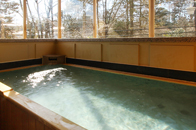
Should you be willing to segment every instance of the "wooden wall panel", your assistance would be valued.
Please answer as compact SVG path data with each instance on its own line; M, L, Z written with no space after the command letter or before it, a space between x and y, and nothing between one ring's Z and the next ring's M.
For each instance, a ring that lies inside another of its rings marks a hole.
M194 46L190 45L155 45L151 45L150 48L150 67L154 67L170 69L180 70L189 71L194 71Z
M27 58L31 59L36 58L36 43L28 43L28 53L29 57Z
M56 49L57 47L57 54L62 55L66 55L66 57L71 58L75 58L75 43L74 42L68 43L59 42L59 44L58 42Z
M149 47L150 49L150 43L148 43L142 42L144 43L139 43L139 65L145 66L149 66L149 56L150 52Z
M110 44L109 55L109 62L116 63L126 64L133 65L139 65L139 45L133 44Z
M102 45L98 43L77 43L76 46L76 58L79 59L91 60L96 61L102 61Z
M37 42L39 43L33 42L35 43L31 42L33 43L1 43L0 46L0 63L18 61L31 59L40 58L44 55L51 54L55 54L55 43L53 42Z
M0 44L0 62L4 62L15 61L28 59L28 45L24 43L12 44L14 43L8 43L4 44Z
M40 44L36 44L36 58L42 58L43 55L50 55L55 54L55 44L49 43L38 43Z
M37 121L32 114L28 114L27 111L25 111L17 106L13 104L13 103L6 99L0 96L0 101L1 105L0 112L0 129L5 130L39 130L53 130L57 129L50 126L45 125L45 123L43 122L39 122L40 118L37 118Z

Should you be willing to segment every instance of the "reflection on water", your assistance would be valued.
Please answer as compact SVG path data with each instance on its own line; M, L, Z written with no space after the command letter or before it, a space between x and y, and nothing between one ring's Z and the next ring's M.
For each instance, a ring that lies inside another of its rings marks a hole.
M163 130L196 129L196 88L194 87L171 83L122 75L77 68L63 65L58 66L44 66L9 72L0 73L0 81L8 85L12 86L15 91L17 91L33 100L57 113L90 130L131 130L129 129L138 130L154 130L158 129ZM31 88L35 85L36 83L36 88Z
M51 69L42 71L29 74L26 78L27 79L22 81L24 82L28 82L31 86L32 84L33 89L36 85L37 87L37 84L44 80L50 80L55 76L56 72L60 72L62 70L67 70L64 68L54 68L56 69ZM47 79L46 77L47 75Z

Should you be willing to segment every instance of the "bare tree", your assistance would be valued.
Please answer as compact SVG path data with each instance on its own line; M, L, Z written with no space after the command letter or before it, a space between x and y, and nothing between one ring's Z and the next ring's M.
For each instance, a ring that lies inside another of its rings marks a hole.
M43 38L43 31L42 22L39 10L39 3L43 0L38 1L40 0L35 0L36 5L36 9L38 17L38 38ZM40 35L40 33L41 33L41 34Z

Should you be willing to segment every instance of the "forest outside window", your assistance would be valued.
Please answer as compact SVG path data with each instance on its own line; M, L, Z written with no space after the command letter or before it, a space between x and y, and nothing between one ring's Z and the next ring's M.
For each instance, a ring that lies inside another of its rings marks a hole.
M62 38L93 38L93 0L61 0L61 27L62 25L61 30Z
M101 38L120 38L135 37L139 38L144 37L148 37L148 32L149 22L148 24L149 11L148 0L99 0L97 5L97 9L98 33L98 37Z
M196 35L196 13L195 9L196 5L196 1L194 0L156 0L155 3L155 37L195 37Z
M0 0L0 39L18 39L23 38L23 26L22 22L23 18L22 8L23 6L21 2L22 1L6 0Z
M27 39L62 38L131 38L154 37L196 37L196 0L0 0L0 39ZM27 6L23 6L23 1L25 4ZM58 7L60 12L58 14Z
M57 38L58 36L57 20L58 8L58 0L28 0L26 1L27 7L27 16L26 23L27 31L26 29L27 34L27 38Z

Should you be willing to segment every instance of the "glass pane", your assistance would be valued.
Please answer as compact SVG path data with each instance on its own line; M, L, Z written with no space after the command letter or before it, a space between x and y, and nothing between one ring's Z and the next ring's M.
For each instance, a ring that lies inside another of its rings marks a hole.
M23 6L21 1L21 4L19 0L16 1L14 0L0 0L0 38L3 39L16 39L23 38L23 15L22 8Z
M148 37L148 20L149 14L148 16L149 10L149 5L148 0L99 0L98 5L98 19L97 17L98 25L98 38L127 37Z
M155 5L155 36L158 37L195 37L196 35L195 29L196 30L195 26L196 22L195 15L196 15L195 11L196 3L194 3L194 0L156 0Z
M27 0L27 13L28 11L27 20L27 38L57 38L57 28L58 4L58 0L37 0L33 1L31 0Z
M62 38L93 38L93 0L62 0L61 6L62 10Z

